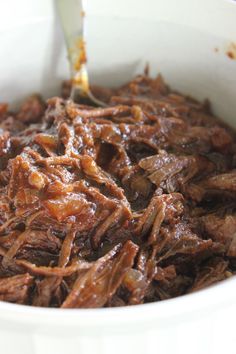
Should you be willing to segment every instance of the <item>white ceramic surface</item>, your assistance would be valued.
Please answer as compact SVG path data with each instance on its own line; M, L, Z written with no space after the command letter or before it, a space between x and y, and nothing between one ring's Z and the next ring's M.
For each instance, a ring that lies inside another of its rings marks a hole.
M236 41L236 2L228 0L98 0L85 1L89 66L89 71L94 82L113 86L123 83L142 70L146 62L150 63L153 76L160 70L169 84L176 89L190 94L200 99L208 98L212 101L214 112L236 127L236 61L229 58L226 54L231 42ZM90 310L65 310L33 308L0 302L0 354L111 354L125 353L148 354L154 353L173 354L236 353L235 327L236 305L236 279L232 278L224 282L194 294L163 302L125 308ZM54 9L54 2L50 0L0 0L0 101L10 101L15 104L31 92L40 91L47 97L58 93L61 80L68 77L65 47Z

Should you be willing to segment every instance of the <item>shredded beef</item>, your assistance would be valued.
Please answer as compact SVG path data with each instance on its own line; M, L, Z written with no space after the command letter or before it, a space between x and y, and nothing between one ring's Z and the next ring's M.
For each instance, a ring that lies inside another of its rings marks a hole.
M18 112L10 112L7 104L0 104L0 300L29 305L68 308L81 308L122 306L157 301L189 293L236 274L236 137L235 132L211 114L208 101L202 104L191 98L171 91L160 76L152 80L147 74L137 77L131 82L117 89L93 88L96 96L107 103L107 108L94 107L85 102L74 103L67 97L70 90L70 82L64 83L62 97L53 97L46 102L38 95L31 96L21 106Z

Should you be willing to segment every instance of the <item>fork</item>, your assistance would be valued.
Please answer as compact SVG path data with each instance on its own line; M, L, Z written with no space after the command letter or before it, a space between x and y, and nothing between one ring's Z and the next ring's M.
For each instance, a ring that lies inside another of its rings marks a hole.
M56 0L56 4L62 27L64 34L67 50L70 67L71 78L72 86L70 98L74 100L78 97L84 97L89 99L93 103L98 106L104 107L107 105L95 97L90 90L88 73L86 63L87 61L86 56L84 36L84 22L83 24L84 13L82 4L82 0Z

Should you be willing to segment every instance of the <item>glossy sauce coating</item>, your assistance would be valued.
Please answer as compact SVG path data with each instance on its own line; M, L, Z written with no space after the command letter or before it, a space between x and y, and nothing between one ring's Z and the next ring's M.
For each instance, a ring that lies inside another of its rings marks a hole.
M211 114L208 102L201 103L172 91L159 75L155 80L145 75L136 77L133 81L118 89L93 88L95 95L109 105L105 108L94 108L85 102L75 103L67 99L71 83L65 83L63 87L63 98L56 97L44 102L40 96L32 96L23 103L18 112L10 112L6 104L0 104L0 300L37 306L72 308L107 307L130 305L162 300L188 293L202 288L233 275L236 267L236 166L235 132Z

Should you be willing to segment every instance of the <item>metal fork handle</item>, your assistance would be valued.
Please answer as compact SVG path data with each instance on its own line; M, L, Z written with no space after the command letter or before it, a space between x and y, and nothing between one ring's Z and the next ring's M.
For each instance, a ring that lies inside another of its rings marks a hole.
M71 99L74 99L78 94L87 97L97 105L102 106L106 106L105 103L95 98L90 90L89 85L89 81L87 69L86 64L86 59L84 37L84 30L83 19L84 15L82 3L82 0L56 0L57 9L60 17L61 23L63 30L67 48L68 56L70 66L70 70L72 82Z

